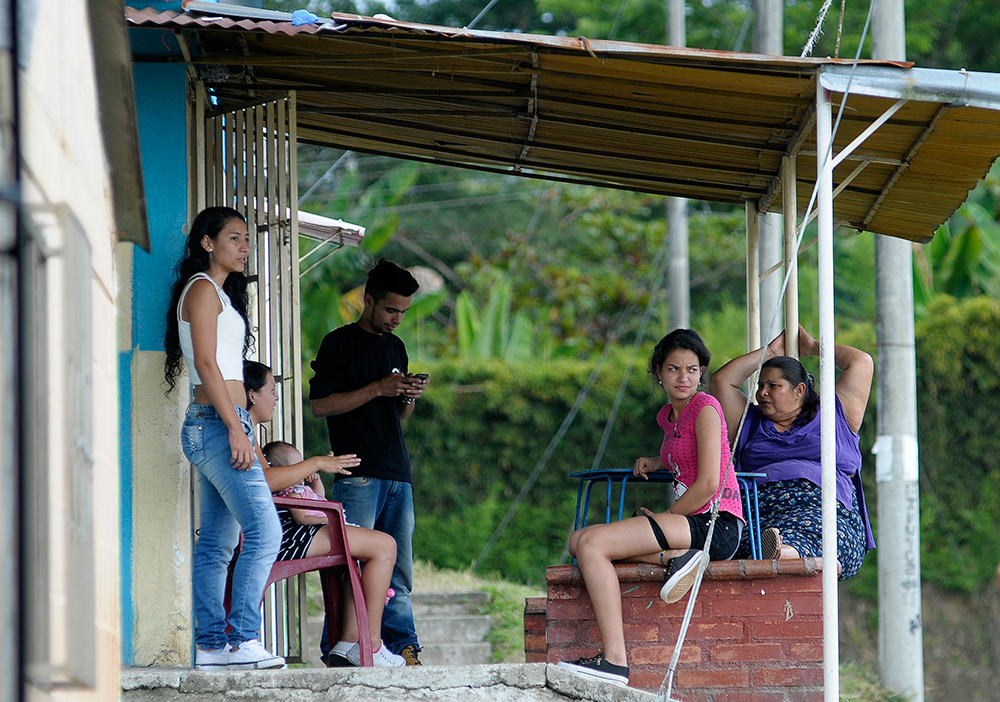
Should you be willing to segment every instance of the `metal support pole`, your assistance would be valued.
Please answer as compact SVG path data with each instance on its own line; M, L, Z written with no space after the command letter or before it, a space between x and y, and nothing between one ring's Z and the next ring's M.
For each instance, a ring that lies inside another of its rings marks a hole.
M912 247L909 241L876 235L875 244L878 363L877 383L878 435L875 446L878 493L879 656L882 684L890 690L905 696L912 702L924 702L920 551L918 464L912 269ZM904 0L879 0L873 9L872 58L890 60L906 60Z
M779 267L760 281L760 323L764 344L777 334L782 318L780 293L783 280L783 270ZM759 253L760 269L765 272L782 262L782 234L783 228L781 215L773 213L761 214L759 216Z
M817 204L818 216L820 385L824 400L820 407L821 423L823 592L824 674L824 701L837 702L839 698L839 623L837 573L836 492L836 453L834 333L833 234L833 190L830 92L817 85L816 112L817 164L818 182Z
M668 254L669 258L668 273L669 297L669 322L671 330L690 327L690 284L689 261L689 233L686 198L667 197L667 225L669 240Z
M667 233L669 240L668 292L669 296L669 324L671 329L690 328L690 292L688 202L687 198L667 197ZM667 17L666 36L670 45L682 47L686 45L686 31L685 0L667 0Z
M788 281L785 296L785 310L784 327L786 332L785 343L786 354L793 357L799 357L797 329L799 322L797 280L797 194L796 172L797 156L784 156L782 168L782 183L784 218L784 264Z
M747 351L751 351L761 347L759 274L760 268L758 243L759 233L759 221L755 201L746 201L747 254L746 292L747 304Z
M756 53L778 56L783 54L783 0L753 0L756 17L754 26L753 49ZM779 331L778 327L782 320L780 310L783 272L780 268L760 281L760 323L763 334L762 343L767 343ZM759 250L760 270L766 271L782 261L782 215L777 213L760 213L759 218Z

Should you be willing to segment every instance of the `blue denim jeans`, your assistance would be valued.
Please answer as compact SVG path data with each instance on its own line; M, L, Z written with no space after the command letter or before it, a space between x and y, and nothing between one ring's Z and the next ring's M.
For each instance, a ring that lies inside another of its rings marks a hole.
M414 529L414 515L411 483L364 477L338 479L333 486L333 499L343 504L347 521L392 535L397 545L397 557L391 580L391 586L395 593L384 610L382 621L382 640L389 649L397 654L406 646L418 644L410 601L412 585L412 537ZM321 641L321 649L325 657L328 650Z
M261 622L260 605L264 588L280 544L281 528L261 466L256 460L251 469L244 471L232 468L228 431L213 405L192 405L188 409L182 430L182 443L185 456L198 469L200 490L200 528L193 561L193 601L196 620L194 641L201 649L212 650L224 646L227 641L234 646L258 637ZM232 631L227 635L224 596L228 567L242 530L245 539L233 575L232 599L228 621ZM254 441L249 415L245 409L236 407L246 434Z

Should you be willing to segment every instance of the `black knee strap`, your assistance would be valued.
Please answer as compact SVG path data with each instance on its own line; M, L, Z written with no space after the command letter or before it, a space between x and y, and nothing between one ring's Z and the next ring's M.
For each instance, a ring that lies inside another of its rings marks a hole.
M662 552L663 551L670 550L670 547L661 528L652 516L644 515L649 520L652 530Z

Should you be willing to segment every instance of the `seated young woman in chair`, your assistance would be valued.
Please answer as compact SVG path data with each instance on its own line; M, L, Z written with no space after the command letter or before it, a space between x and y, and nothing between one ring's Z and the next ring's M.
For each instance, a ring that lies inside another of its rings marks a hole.
M392 537L386 534L348 524L346 530L351 555L363 563L361 578L368 618L375 667L399 667L405 665L404 659L390 652L381 642L381 621L396 556L396 544ZM301 454L296 451L298 461L287 465L270 465L255 444L267 483L272 492L278 492L297 484L315 473L335 473L350 474L349 468L359 465L361 460L354 455L336 456L316 456L302 461ZM324 523L298 524L288 509L278 508L282 529L282 539L277 561L321 555L330 550L329 526ZM278 398L274 378L268 366L247 360L244 364L244 381L250 418L255 423L270 422ZM359 633L352 600L348 597L345 603L344 629L340 640L329 653L328 665L360 665Z

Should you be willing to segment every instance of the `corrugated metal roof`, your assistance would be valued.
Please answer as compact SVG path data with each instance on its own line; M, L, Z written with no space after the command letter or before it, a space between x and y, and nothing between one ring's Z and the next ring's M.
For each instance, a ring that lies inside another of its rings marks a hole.
M783 155L798 152L798 210L804 215L815 176L814 99L821 75L828 89L841 90L851 62L730 53L573 38L461 30L338 14L327 25L293 27L290 22L125 8L131 27L171 28L187 39L197 63L227 67L229 78L206 84L222 108L296 89L300 140L371 153L727 203L757 202L762 211L781 211L780 169ZM1000 113L992 108L1000 92L984 74L962 74L955 72L910 70L905 63L864 61L856 70L836 144L839 152L901 96L913 98L834 173L837 185L865 159L867 167L835 200L836 219L841 224L923 242L953 213L1000 153ZM943 87L933 94L917 89L928 76L940 76Z

